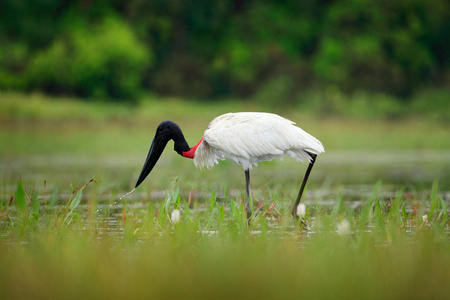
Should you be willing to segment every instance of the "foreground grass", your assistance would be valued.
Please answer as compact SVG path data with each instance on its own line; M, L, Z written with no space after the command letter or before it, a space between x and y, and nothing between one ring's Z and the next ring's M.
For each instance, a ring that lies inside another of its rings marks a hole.
M169 190L165 201L136 208L125 200L118 207L102 206L89 191L93 186L78 186L68 200L59 203L52 197L43 198L19 182L14 199L2 199L0 213L0 298L67 299L93 298L128 299L145 298L168 299L228 299L232 298L259 299L290 299L295 298L322 299L444 299L450 291L450 250L448 206L440 196L437 181L431 189L412 195L399 191L388 200L378 196L379 184L373 188L373 193L356 208L345 204L343 195L337 195L333 207L308 206L304 220L309 230L290 217L289 204L281 200L275 203L254 204L258 211L248 227L241 199L220 200L213 194L207 202L197 202L180 196L176 184ZM81 193L87 194L87 202L82 201ZM179 219L174 211L181 212Z

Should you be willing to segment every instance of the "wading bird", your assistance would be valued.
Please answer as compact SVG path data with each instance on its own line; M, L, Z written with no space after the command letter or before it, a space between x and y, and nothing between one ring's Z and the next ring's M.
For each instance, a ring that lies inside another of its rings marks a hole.
M250 204L251 198L250 175L250 169L260 161L269 161L275 158L281 159L286 155L298 161L310 161L291 214L298 219L297 209L307 181L318 154L325 152L321 142L300 128L294 125L295 123L283 117L269 113L247 112L229 113L217 117L209 123L199 143L193 147L189 147L179 126L171 121L164 121L158 126L146 160L135 187L139 186L152 170L169 140L174 140L174 150L183 157L194 159L195 166L199 168L212 167L220 160L229 159L242 166L245 172L247 202L246 206L248 219L251 215Z

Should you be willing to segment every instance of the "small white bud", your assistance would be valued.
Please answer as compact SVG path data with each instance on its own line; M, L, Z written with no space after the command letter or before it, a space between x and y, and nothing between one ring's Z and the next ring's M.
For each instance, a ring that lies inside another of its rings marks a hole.
M306 212L306 205L302 203L300 203L297 207L297 215L299 218L303 218L305 216Z
M423 220L424 223L425 221L425 224L428 220L428 218L426 214L422 216Z
M171 221L175 224L179 222L180 220L180 210L176 209L172 211L171 216Z
M337 225L337 233L342 236L346 236L350 234L351 233L350 224L348 220L346 219L342 221Z

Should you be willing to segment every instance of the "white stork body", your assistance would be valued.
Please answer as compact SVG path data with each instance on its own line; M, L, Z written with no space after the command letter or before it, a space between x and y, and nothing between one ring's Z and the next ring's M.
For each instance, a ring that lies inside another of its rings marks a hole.
M284 154L298 161L311 160L311 156L306 151L317 155L325 151L323 146L317 139L310 135L300 128L294 125L295 123L287 119L274 114L266 113L246 112L244 113L229 113L216 117L208 126L204 133L203 139L195 151L194 160L195 165L200 168L211 167L218 163L218 159L222 160L229 159L242 166L245 170L249 170L260 161L269 161L275 158L283 159Z
M250 201L251 197L250 178L249 170L260 161L269 161L275 158L283 159L284 154L298 161L308 160L309 164L298 195L292 211L293 217L298 217L297 210L303 191L317 156L325 150L321 142L300 128L296 126L294 122L274 114L253 112L243 112L241 113L230 113L219 116L212 120L205 131L204 135L198 144L191 148L186 141L182 132L178 125L171 121L163 121L158 127L152 143L145 163L135 187L136 189L152 170L169 140L174 140L174 150L183 157L194 159L194 163L198 168L212 167L220 160L229 159L242 166L245 172L247 199L247 217L251 217Z

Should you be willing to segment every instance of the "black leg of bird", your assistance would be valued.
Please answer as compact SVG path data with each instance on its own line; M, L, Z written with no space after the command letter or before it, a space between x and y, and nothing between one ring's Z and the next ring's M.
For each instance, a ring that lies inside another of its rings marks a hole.
M297 208L301 200L302 195L308 179L310 173L316 160L317 155L309 152L306 152L311 156L311 160L308 167L306 172L298 195L291 213L295 217L293 218L297 218L299 217L297 213Z
M251 208L250 201L252 201L251 197L251 193L250 178L249 170L245 170L246 188L247 198L246 209L247 215L247 219L250 219L252 212Z

